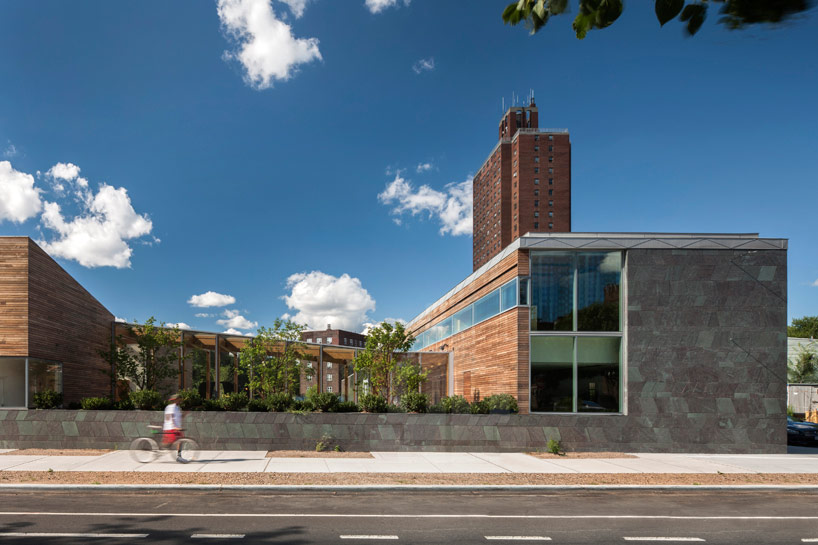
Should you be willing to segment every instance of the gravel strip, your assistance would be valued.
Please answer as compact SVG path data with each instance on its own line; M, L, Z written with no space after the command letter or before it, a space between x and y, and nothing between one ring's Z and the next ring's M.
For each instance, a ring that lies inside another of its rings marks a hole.
M818 474L541 474L395 474L347 473L188 473L118 472L57 472L1 471L0 484L122 484L151 485L155 484L230 485L471 485L720 485L818 485Z
M27 449L19 449L8 452L0 453L0 455L15 455L13 456L24 455L53 456L100 456L114 451L110 449L45 449L29 448Z
M283 450L277 450L273 451L267 451L266 458L373 458L372 454L368 452L324 451Z

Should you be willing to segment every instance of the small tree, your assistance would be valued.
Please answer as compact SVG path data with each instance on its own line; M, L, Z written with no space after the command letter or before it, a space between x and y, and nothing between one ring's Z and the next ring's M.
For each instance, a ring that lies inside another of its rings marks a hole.
M307 327L288 320L279 319L275 320L271 328L260 327L255 337L248 341L239 354L239 364L248 374L250 391L260 391L264 397L270 394L284 393L296 394L299 388L304 345L301 341L301 334ZM309 377L313 371L309 368L304 369Z
M818 356L812 349L802 344L795 359L788 362L788 382L797 384L804 383L818 382Z
M400 322L393 324L385 321L369 331L367 338L365 349L356 356L354 363L355 369L361 379L368 378L370 390L372 394L381 396L388 400L391 399L393 374L396 369L397 361L395 357L396 353L404 353L408 351L414 341L414 337L406 331Z
M818 338L818 316L805 316L801 318L796 318L792 320L792 325L788 326L787 330L787 334L789 337L810 338Z
M117 337L111 352L102 351L100 355L110 361L113 367L112 371L117 379L127 379L137 386L138 390L158 390L166 379L177 376L179 371L178 364L181 345L181 337L178 327L168 328L163 321L157 326L155 317L151 317L142 324L137 323L128 326L129 337L127 340L122 334Z
M412 392L419 392L420 387L427 379L428 375L428 371L423 371L420 363L408 359L400 361L397 365L397 368L394 374L394 389L402 394Z

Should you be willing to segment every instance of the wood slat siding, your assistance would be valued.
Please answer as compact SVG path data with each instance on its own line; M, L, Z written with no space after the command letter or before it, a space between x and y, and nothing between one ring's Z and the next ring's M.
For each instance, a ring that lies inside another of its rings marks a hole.
M510 393L517 398L521 413L527 413L529 408L528 395L529 369L529 309L525 307L516 307L424 349L453 351L454 395L464 395L471 403L478 395L481 399L493 394ZM441 320L447 318L515 277L528 275L529 268L528 250L519 250L507 257L454 296L437 307L412 329L413 334L424 331Z
M99 350L109 350L111 335L111 325L115 317L33 241L29 240L28 257L29 356L63 362L63 389L65 402L78 401L81 397L110 395L111 379L105 373L110 365L98 354Z
M27 356L28 350L28 237L0 237L0 356Z

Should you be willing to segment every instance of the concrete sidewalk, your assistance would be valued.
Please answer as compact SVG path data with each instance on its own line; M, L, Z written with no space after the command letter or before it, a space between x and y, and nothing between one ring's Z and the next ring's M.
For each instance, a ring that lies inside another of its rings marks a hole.
M0 471L88 471L92 472L113 471L208 473L213 472L346 473L485 473L556 473L601 474L627 473L636 474L699 473L783 473L818 474L818 456L785 454L779 455L637 454L632 458L588 459L540 459L523 453L442 453L420 452L372 452L372 458L266 458L266 451L200 451L198 460L185 464L177 463L166 453L160 455L155 461L143 464L132 460L128 451L117 451L97 456L64 456L14 455L13 451L1 450L12 454L0 456Z

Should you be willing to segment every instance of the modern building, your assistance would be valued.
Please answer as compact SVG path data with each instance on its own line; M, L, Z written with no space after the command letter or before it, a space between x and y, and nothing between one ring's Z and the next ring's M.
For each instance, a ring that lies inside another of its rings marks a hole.
M510 107L504 114L498 128L498 142L474 177L473 182L473 271L478 269L524 233L571 232L571 147L568 130L564 129L539 129L538 111L532 96L529 106Z
M544 234L529 233L518 238L410 322L408 329L418 337L413 350L451 351L451 392L471 401L501 392L516 396L522 413L545 415L541 424L576 449L652 451L780 452L785 444L787 243L786 239L763 239L754 234L565 233Z

